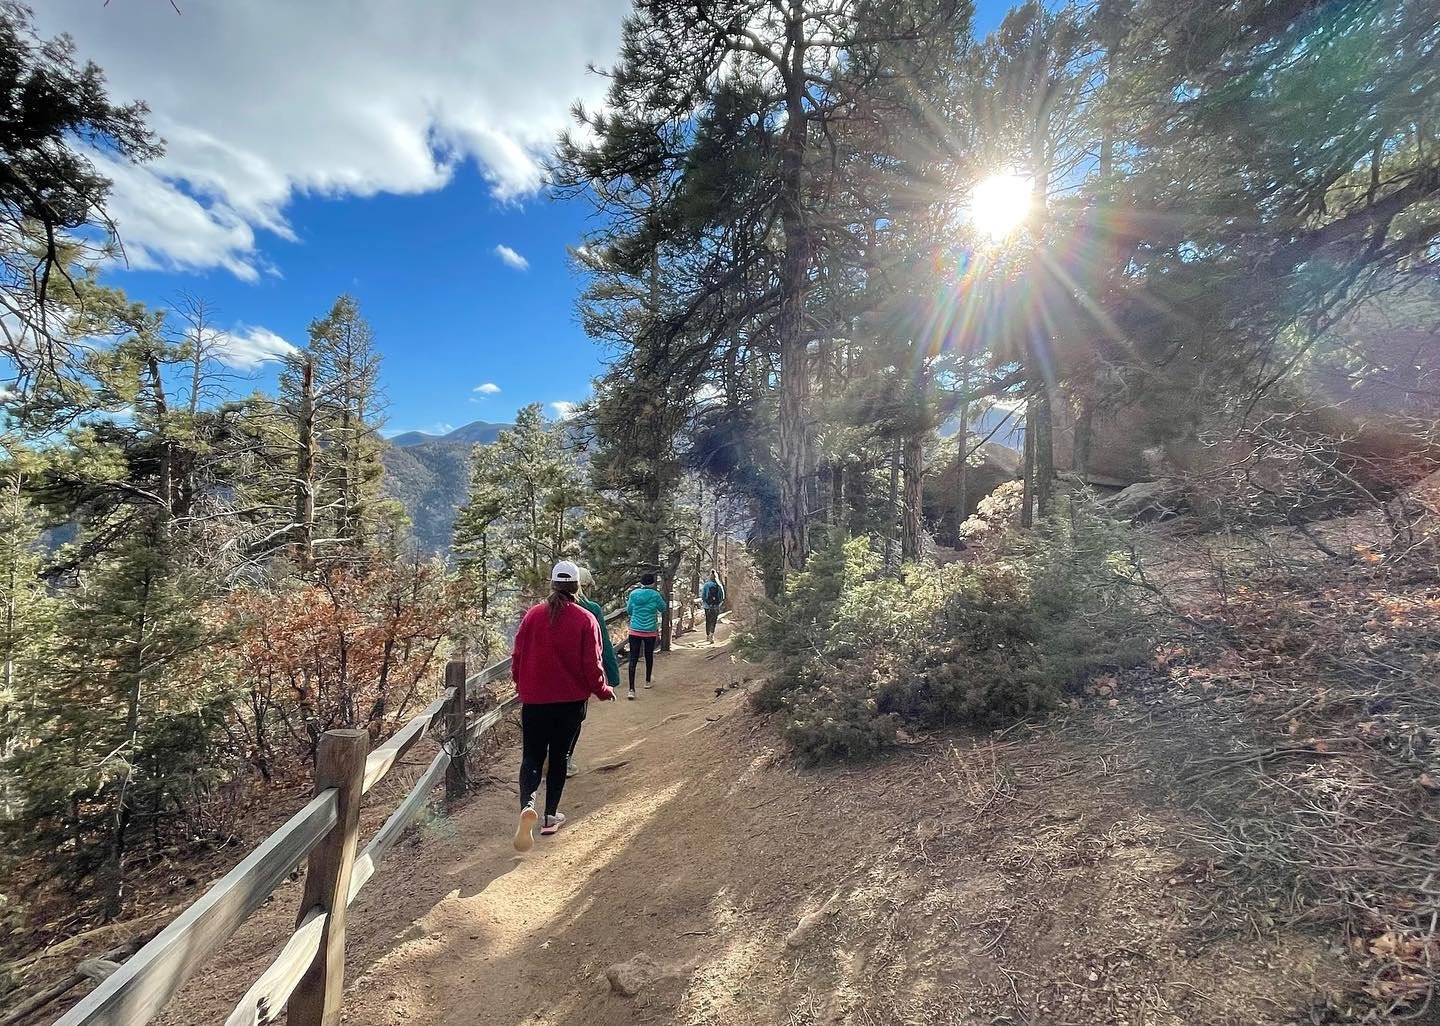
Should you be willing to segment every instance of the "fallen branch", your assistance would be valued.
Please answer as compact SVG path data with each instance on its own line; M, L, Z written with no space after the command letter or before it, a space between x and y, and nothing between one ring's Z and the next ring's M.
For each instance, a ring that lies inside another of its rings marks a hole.
M1333 751L1304 746L1296 747L1278 747L1259 752L1233 756L1221 756L1197 761L1191 766L1218 764L1214 768L1201 773L1188 775L1182 778L1182 783L1192 783L1237 767L1274 758L1280 758L1299 755L1326 757L1355 754L1353 750Z
M100 982L118 967L118 963L133 954L160 931L158 927L142 933L121 945L97 957L80 962L66 977L39 991L13 1008L0 1019L0 1026L14 1026L61 997L77 986L86 981Z

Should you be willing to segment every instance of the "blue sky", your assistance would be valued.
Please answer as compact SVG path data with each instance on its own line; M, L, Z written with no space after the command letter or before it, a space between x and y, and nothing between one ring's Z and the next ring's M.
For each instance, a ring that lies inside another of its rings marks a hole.
M434 433L475 420L508 421L522 404L572 402L585 398L604 353L579 330L572 302L580 280L567 266L566 246L576 242L590 217L586 204L537 196L521 202L499 203L475 167L464 166L444 189L418 195L343 199L302 197L286 208L296 241L261 237L260 255L280 271L247 283L223 268L200 272L133 270L110 273L107 279L137 297L160 304L182 289L202 295L216 305L222 327L261 325L297 345L303 345L309 321L324 314L335 296L347 291L359 298L384 358L382 376L390 404L388 431L421 430ZM509 266L495 252L497 246L507 246L529 263L525 270ZM501 391L475 392L488 383Z
M180 0L181 16L162 0L46 0L36 11L41 31L74 35L80 54L105 68L114 99L145 99L153 125L167 141L167 156L141 170L96 161L115 181L111 209L130 255L130 267L111 269L105 279L139 299L163 307L185 290L216 306L221 327L242 336L260 329L302 346L307 325L344 292L354 293L375 329L390 406L388 431L440 431L475 420L508 421L525 403L562 404L583 400L606 355L580 331L573 307L579 279L568 267L566 247L577 242L592 216L585 201L552 199L541 187L541 164L576 98L595 103L605 83L585 69L614 61L626 0L587 0L582 4L503 4L495 0L429 0L422 6L377 0ZM992 28L1007 5L983 0L976 23L981 32Z

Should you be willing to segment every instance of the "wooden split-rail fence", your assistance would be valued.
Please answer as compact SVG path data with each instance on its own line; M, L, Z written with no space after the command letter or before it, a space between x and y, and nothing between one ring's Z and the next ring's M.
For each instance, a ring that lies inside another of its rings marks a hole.
M467 788L466 757L472 743L503 720L519 703L514 693L472 721L466 717L470 689L509 677L509 658L468 677L462 660L446 664L444 692L381 745L368 752L368 732L356 729L327 731L319 741L314 798L53 1025L64 1026L144 1026L200 967L308 857L296 928L282 950L235 1007L225 1026L254 1026L275 1021L285 1009L289 1026L335 1026L340 1020L344 975L347 908L379 869L387 853L427 805L432 791L444 778L448 800L458 799ZM415 785L364 848L359 849L359 812L364 797L433 726L440 728L445 743ZM623 615L623 609L606 617L606 630Z

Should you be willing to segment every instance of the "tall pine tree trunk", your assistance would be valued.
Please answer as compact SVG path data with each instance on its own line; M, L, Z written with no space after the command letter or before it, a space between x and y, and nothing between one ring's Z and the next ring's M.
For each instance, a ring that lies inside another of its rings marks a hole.
M1042 381L1041 388L1035 400L1034 487L1037 514L1042 518L1050 512L1054 493L1055 475L1052 408L1048 381Z
M197 329L195 347L192 359L191 389L188 401L188 412L193 419L196 415L198 410L200 392L203 381L203 365L206 353L203 343L203 335Z
M1026 360L1030 391L1026 401L1025 434L1024 447L1025 461L1021 524L1027 528L1033 526L1036 515L1043 516L1050 510L1054 490L1055 472L1053 442L1053 422L1050 385L1040 356L1032 350Z
M1035 437L1034 396L1026 398L1023 450L1023 473L1022 496L1020 515L1020 527L1027 529L1033 526L1034 518L1035 483Z
M720 540L721 510L717 494L714 501L709 559L711 569L718 573L720 569Z
M317 445L315 427L315 390L313 361L306 359L301 367L301 391L299 417L297 428L297 463L295 481L295 538L296 560L302 572L309 572L314 566L315 498L315 475L317 455Z
M901 454L899 445L892 450L890 458L889 485L886 510L887 515L884 538L884 565L887 570L893 567L894 563L895 536L898 519L898 508L899 480L901 461Z
M340 516L339 528L336 533L341 540L341 544L348 547L353 543L354 537L352 518L353 504L352 490L353 486L350 428L350 412L347 405L341 412L341 424L338 435L341 440L337 461L339 480Z
M661 589L665 604L662 621L660 645L661 651L670 652L674 630L674 619L672 612L675 580L684 556L683 549L676 548L662 572Z
M137 585L136 606L133 620L134 632L128 657L130 678L127 699L127 709L122 748L124 769L117 787L104 875L104 918L108 921L115 919L122 911L124 887L124 862L127 838L133 810L132 786L137 749L141 696L146 667L146 649L149 626L149 602L154 586L153 569L147 564ZM155 536L150 544L160 544L160 539Z
M805 101L806 78L803 0L793 0L787 21L786 42L792 61L785 78L787 120L780 147L780 218L785 239L780 275L780 306L777 325L780 353L781 394L779 408L778 443L782 467L780 523L783 568L788 572L803 568L808 553L807 472L810 454L808 414L809 388L805 312L809 256L803 201L803 165L808 125Z
M694 600L699 592L702 569L701 564L704 551L697 538L693 554L693 563L690 581L690 592L687 597L686 606L689 611L690 630L694 630L696 622L696 608Z
M917 431L906 436L903 447L904 493L902 508L901 557L905 562L920 559L923 521L923 435Z
M1050 369L1053 365L1050 334L1046 333L1030 340L1027 355L1027 374L1031 398L1027 406L1027 450L1030 454L1028 482L1030 499L1026 501L1027 526L1032 526L1035 512L1044 517L1050 508L1054 482L1054 466ZM1036 120L1032 140L1032 159L1034 163L1034 188L1039 208L1038 216L1044 218L1047 200L1050 164L1048 112Z
M161 535L169 535L171 522L176 513L177 498L176 469L176 442L171 436L172 428L168 414L168 405L158 358L152 351L146 354L146 364L151 380L152 399L157 424L161 433L158 492L161 499L164 516L160 528Z
M1074 430L1072 460L1075 472L1081 483L1087 482L1089 477L1092 440L1093 440L1094 402L1087 396L1082 398L1076 421Z
M955 485L953 499L955 523L955 546L959 548L963 541L962 528L968 516L968 451L969 447L968 424L970 405L968 398L960 406L960 428L957 438L958 446ZM965 387L968 391L969 381L967 372Z
M847 482L845 490L849 509L849 534L853 537L866 533L868 526L868 483L869 466L864 462L852 462L847 465L846 470Z
M930 384L930 374L922 355L920 363L922 369L915 385L913 418L903 442L904 490L902 509L901 555L903 561L914 561L921 557L923 525L924 440L931 427L932 418L927 397Z

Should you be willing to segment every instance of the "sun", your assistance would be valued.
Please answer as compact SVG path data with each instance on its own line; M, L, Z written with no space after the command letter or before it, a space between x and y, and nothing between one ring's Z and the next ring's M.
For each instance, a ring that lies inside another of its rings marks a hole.
M970 215L975 230L997 241L1009 236L1027 219L1032 206L1032 182L1025 176L1008 172L991 176L977 183L972 192Z

